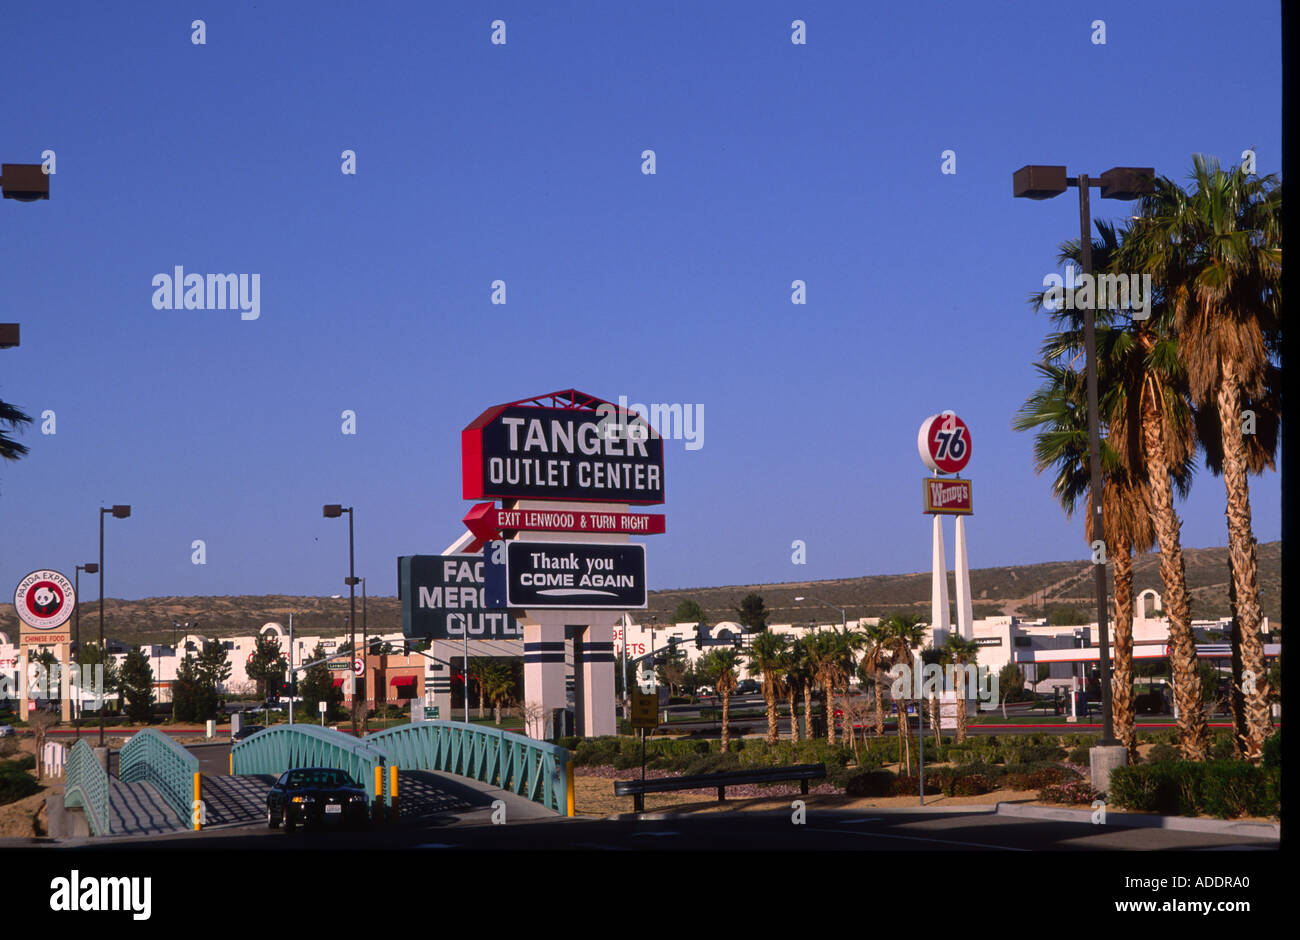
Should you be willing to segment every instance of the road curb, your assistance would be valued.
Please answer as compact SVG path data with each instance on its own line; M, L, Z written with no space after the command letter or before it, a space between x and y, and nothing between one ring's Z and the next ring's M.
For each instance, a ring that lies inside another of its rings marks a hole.
M993 815L996 810L992 804L945 807L871 807L809 807L808 813L911 815L924 814L943 815L959 814L976 815ZM640 820L657 821L719 814L708 814L697 811L691 812L658 811L650 813L624 813L592 818L597 818L609 821L636 821ZM791 811L787 809L772 809L758 810L732 809L724 812L761 816L787 816Z
M1107 811L1106 824L1138 828L1153 828L1227 835L1246 836L1280 842L1280 824L1166 816L1156 814L1116 813ZM1079 810L1010 804L999 802L995 811L997 815L1045 819L1090 824L1092 809Z

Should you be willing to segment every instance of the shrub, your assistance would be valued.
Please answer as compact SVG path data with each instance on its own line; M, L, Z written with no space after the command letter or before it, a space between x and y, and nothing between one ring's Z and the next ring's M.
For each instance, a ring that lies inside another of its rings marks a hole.
M1081 745L1073 748L1067 756L1067 760L1072 763L1082 765L1088 765L1090 762L1090 748Z
M1240 761L1228 761L1221 763L1207 764L1201 788L1201 808L1204 813L1220 818L1233 818L1239 816L1270 816L1277 810L1270 798L1269 774L1262 768Z
M0 805L10 803L32 795L42 789L41 785L31 776L25 773L6 772L0 774Z
M845 791L847 795L858 797L881 797L894 795L896 791L896 777L892 772L885 770L874 770L869 772L855 773L849 776L845 783Z
M1209 761L1228 761L1237 758L1237 752L1230 735L1216 735L1209 750Z
M985 763L981 761L976 761L959 765L952 769L955 774L959 776L975 774L982 776L990 780L996 780L1003 776L1006 770L1003 766Z
M0 763L0 774L7 771L14 772L31 770L35 769L36 759L34 754L25 753L19 755L11 760Z
M896 777L894 785L893 795L900 796L916 796L919 791L919 781L917 777L909 775L901 775Z
M576 750L579 744L583 739L577 736L565 736L557 739L557 744L562 747L572 752Z
M1155 744L1146 757L1146 763L1151 764L1173 761L1178 761L1182 760L1181 750L1177 747L1167 744Z
M1066 755L1065 749L1056 744L1038 744L1034 743L1007 749L1005 752L1007 761L1020 763L1027 762L1064 759Z
M1280 768L1282 752L1281 747L1281 732L1279 731L1265 739L1262 757L1262 763L1265 768Z
M729 751L725 753L714 753L698 756L689 762L683 770L684 775L691 776L695 775L731 771L741 769L741 763L738 755L733 752Z
M1039 799L1045 802L1072 804L1091 803L1095 798L1095 794L1089 781L1077 780L1066 783L1046 786L1040 790Z
M993 787L988 778L981 774L967 774L956 778L952 787L952 795L959 796L966 796L983 794L989 792Z
M1165 815L1196 815L1199 802L1199 787L1204 774L1205 764L1180 761L1171 761L1154 764L1117 767L1111 774L1109 796L1115 804L1141 812L1153 812Z

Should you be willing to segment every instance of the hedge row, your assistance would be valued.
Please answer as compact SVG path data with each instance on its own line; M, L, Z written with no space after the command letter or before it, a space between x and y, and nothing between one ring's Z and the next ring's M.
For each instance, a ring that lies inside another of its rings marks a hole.
M0 761L0 805L17 801L40 791L42 786L26 771L34 766L34 755L23 755L18 759Z
M1190 816L1204 814L1222 818L1245 816L1267 817L1280 815L1280 767L1259 767L1236 759L1204 762L1171 761L1116 768L1111 774L1109 800L1117 805L1140 812Z

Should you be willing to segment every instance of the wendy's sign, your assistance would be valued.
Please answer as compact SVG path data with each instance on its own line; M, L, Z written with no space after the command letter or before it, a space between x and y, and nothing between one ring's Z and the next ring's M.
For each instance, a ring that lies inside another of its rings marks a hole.
M462 431L462 463L464 499L540 499L644 504L664 503L663 440L641 416L572 389L489 408Z
M923 480L924 494L924 514L949 514L960 515L973 514L972 488L970 479L951 479L932 477Z

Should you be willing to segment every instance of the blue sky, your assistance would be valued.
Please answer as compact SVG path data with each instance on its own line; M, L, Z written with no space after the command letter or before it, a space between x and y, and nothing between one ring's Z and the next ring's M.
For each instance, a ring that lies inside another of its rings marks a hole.
M27 571L95 560L98 505L131 503L133 518L107 521L108 596L341 592L347 564L346 521L321 518L324 502L355 505L357 568L373 594L396 594L396 557L438 552L461 532L459 431L488 406L570 387L604 398L703 406L703 448L666 443L667 534L648 538L651 588L831 578L929 569L915 436L924 417L951 407L972 427L976 514L967 527L972 567L1085 557L1081 520L1067 521L1031 465L1031 436L1011 431L1012 414L1037 382L1031 366L1048 323L1024 303L1079 225L1073 195L1042 203L1011 198L1011 172L1027 163L1065 163L1072 173L1143 164L1182 181L1196 151L1233 163L1254 146L1261 173L1280 172L1280 41L1278 4L1130 3L831 4L799 3L420 3L22 4L8 11L0 42L0 161L37 163L48 148L58 159L49 202L0 204L0 320L22 323L22 346L0 352L0 396L35 416L54 411L56 434L26 429L30 457L0 467L0 584L15 584ZM152 277L180 265L188 272L259 274L260 317L245 321L233 310L154 310ZM1184 546L1226 544L1223 482L1202 470L1182 510ZM1279 476L1252 479L1255 531L1261 541L1280 538ZM1128 203L1092 201L1098 217L1127 215ZM806 20L807 45L789 42L795 18ZM806 541L807 565L791 564L793 540ZM939 172L944 149L956 151L956 175ZM206 45L191 44L194 18L206 20ZM507 304L491 304L493 280L507 282ZM807 304L791 304L793 280L807 282ZM357 434L341 434L343 410L357 413ZM356 151L357 174L340 172L344 149ZM489 42L496 18L506 21L506 45ZM1106 21L1106 45L1090 42L1094 19ZM656 151L656 175L640 172L644 149ZM206 565L191 564L193 540L206 542Z

